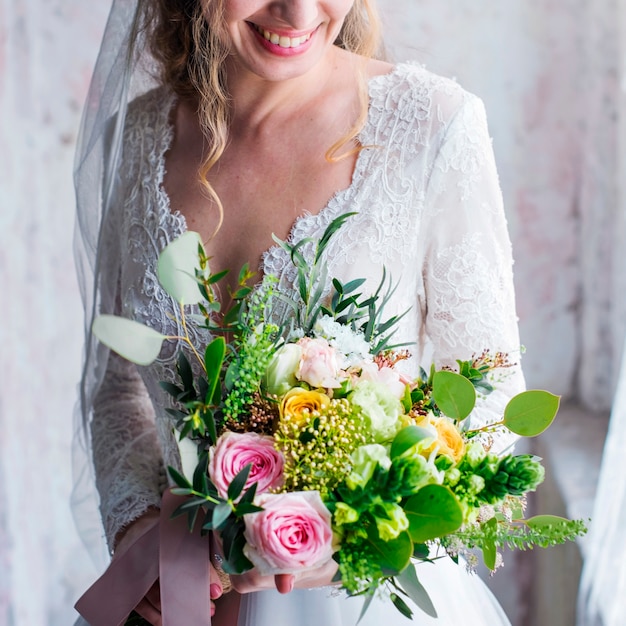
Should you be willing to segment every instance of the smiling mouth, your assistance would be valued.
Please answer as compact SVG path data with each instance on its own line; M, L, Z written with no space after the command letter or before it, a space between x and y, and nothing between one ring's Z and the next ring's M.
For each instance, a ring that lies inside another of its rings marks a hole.
M275 45L277 45L283 48L296 48L307 42L311 37L313 33L309 33L305 35L293 38L278 34L264 29L252 23L253 28L266 40Z

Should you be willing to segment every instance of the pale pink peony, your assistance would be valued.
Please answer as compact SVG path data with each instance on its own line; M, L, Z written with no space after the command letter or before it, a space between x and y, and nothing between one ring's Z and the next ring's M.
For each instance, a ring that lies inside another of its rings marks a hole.
M318 492L313 491L279 494L266 494L256 499L255 503L264 508L262 512L245 515L245 542L244 553L262 574L294 573L318 567L328 562L333 554L331 522L331 515L324 505Z
M400 399L404 396L406 385L409 380L396 370L390 367L386 366L379 368L376 363L370 363L363 363L360 380L365 380L384 385L388 389L391 394Z
M281 453L275 449L273 438L255 433L236 433L228 431L220 436L215 447L211 452L211 456L209 464L209 475L220 496L226 498L229 485L237 474L248 464L252 465L244 490L250 487L253 483L257 483L257 494L261 494L271 489L281 487L283 480L283 470L284 460Z
M312 339L306 337L299 340L298 345L302 348L302 353L296 373L296 378L307 383L313 387L334 388L341 386L341 382L339 378L340 370L335 349L323 338L316 338Z

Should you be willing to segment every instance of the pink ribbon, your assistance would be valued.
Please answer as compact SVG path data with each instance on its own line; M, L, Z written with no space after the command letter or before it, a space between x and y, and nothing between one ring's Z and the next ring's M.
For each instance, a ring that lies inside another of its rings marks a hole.
M171 514L182 501L168 490L163 495L160 518L132 543L125 552L113 560L105 572L83 595L74 607L91 626L121 626L158 578L160 587L162 622L163 626L210 626L210 553L209 538L200 534L199 522L191 533L185 515L171 519Z

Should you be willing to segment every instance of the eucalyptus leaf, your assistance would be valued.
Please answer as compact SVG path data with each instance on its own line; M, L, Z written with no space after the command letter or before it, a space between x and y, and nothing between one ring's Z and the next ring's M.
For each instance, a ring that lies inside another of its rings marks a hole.
M525 437L533 437L542 433L550 426L558 411L560 402L560 397L543 390L529 390L514 396L507 405L504 412L504 423L512 432Z
M163 341L168 338L147 326L126 318L110 315L100 315L94 321L92 328L94 335L105 345L124 358L139 365L149 365L159 356Z
M559 526L570 521L566 518L552 515L538 515L532 517L525 520L528 526L535 529L539 529L549 527Z
M400 533L397 538L387 541L381 539L373 527L368 530L368 542L377 563L381 568L384 574L391 576L396 575L406 568L412 555L412 548L413 544L411 538L407 532Z
M408 567L395 577L397 581L403 590L420 609L433 618L437 618L437 612L426 590L419 581L416 572L415 565L411 563Z
M476 394L473 384L466 378L453 372L443 370L435 373L433 377L433 388L432 395L437 406L445 415L456 420L460 421L466 418L471 412L474 407L476 399Z
M446 487L439 485L427 485L418 491L418 493L408 499L405 505L405 512L409 521L409 532L412 539L415 543L423 543L453 532L461 526L463 521L463 513L461 507L453 493Z
M393 459L400 456L419 442L427 438L433 438L433 433L426 429L413 425L402 428L395 436L391 446L390 455L391 459Z
M167 293L181 305L191 305L196 304L204 300L199 288L198 280L195 275L200 266L198 247L202 245L200 235L192 231L187 231L166 246L159 256L157 267L158 280Z

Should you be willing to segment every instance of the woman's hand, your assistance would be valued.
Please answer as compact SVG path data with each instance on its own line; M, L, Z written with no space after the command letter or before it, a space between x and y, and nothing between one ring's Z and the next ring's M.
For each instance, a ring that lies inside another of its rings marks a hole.
M232 587L240 594L275 588L282 594L288 593L295 588L306 589L330 585L339 565L332 559L325 564L317 568L296 574L283 574L265 576L261 575L254 569L243 574L231 577Z
M118 534L113 559L118 558L132 545L137 538L158 522L160 514L159 510L152 508ZM159 579L158 579L135 607L134 611L154 626L162 626ZM211 602L211 617L215 612L215 600L222 596L223 591L219 575L211 562L210 567L210 585L209 590Z

